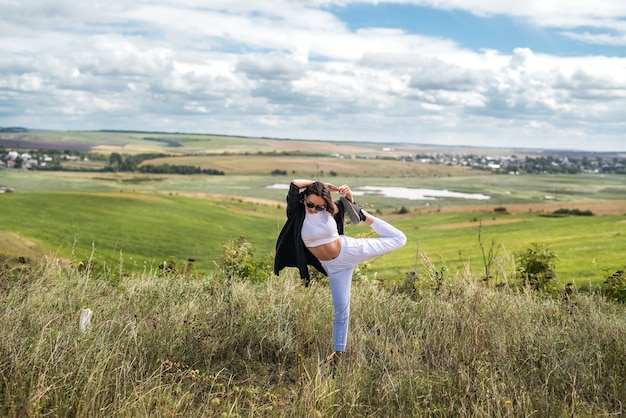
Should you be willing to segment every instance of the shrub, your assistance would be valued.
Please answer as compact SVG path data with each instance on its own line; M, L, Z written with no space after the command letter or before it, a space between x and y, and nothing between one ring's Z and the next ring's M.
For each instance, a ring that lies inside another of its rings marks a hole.
M626 303L626 275L624 269L621 269L612 274L613 275L608 276L605 282L606 286L603 290L604 295L609 299L623 303Z
M523 251L516 253L516 259L517 271L521 276L524 285L529 286L536 290L553 290L554 286L554 282L555 264L557 260L556 254L550 250L548 244L536 243L532 243L530 247Z
M271 257L260 259L255 258L254 249L250 243L242 236L237 239L231 239L223 245L224 251L220 259L213 262L222 273L224 278L228 283L234 280L245 280L253 282L262 282L268 278L273 270Z
M562 209L558 209L553 212L556 215L565 215L584 216L593 216L593 212L590 210L570 209L560 208Z

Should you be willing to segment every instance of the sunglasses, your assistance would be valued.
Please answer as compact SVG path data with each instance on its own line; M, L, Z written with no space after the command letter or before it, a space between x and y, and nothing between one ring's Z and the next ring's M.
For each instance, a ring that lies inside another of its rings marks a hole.
M325 209L325 207L323 206L319 206L312 203L308 201L305 202L305 203L307 207L311 209L316 208L314 209L318 212L324 211Z

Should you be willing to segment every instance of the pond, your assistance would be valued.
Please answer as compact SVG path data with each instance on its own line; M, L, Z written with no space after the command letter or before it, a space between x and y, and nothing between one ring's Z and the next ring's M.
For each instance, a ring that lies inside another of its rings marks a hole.
M397 187L363 186L352 190L353 195L358 196L364 196L373 195L393 198L415 200L436 200L439 198L451 198L481 200L489 200L490 196L478 193L465 193L446 190L430 189L419 188ZM288 189L289 184L274 184L266 187L273 189Z

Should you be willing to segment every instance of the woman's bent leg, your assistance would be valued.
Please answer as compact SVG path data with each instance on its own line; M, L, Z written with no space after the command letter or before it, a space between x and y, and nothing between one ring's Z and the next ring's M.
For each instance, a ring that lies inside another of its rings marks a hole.
M350 261L355 266L361 263L392 251L402 247L406 244L407 239L404 233L388 223L377 217L370 227L380 236L373 238L360 238L354 239L353 244L354 249L350 252Z
M401 247L405 245L407 241L406 235L401 231L385 221L379 218L375 218L377 219L369 226L382 238L383 238L389 248L387 252L394 250Z

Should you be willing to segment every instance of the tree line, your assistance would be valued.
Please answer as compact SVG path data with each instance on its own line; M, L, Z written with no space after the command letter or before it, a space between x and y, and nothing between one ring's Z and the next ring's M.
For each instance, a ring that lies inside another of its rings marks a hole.
M224 175L224 172L216 169L202 169L196 166L161 164L151 164L141 165L144 161L159 158L169 157L167 154L153 153L132 155L122 154L115 152L109 156L109 165L105 167L105 171L122 172L133 172L138 171L143 173L162 174L180 174L184 175L197 174L220 175Z

